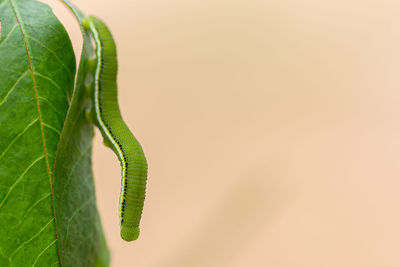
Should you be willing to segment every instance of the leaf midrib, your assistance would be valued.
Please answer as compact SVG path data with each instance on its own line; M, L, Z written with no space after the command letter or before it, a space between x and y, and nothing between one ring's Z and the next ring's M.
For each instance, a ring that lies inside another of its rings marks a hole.
M16 21L21 32L22 38L24 42L25 51L27 56L28 66L34 89L35 93L35 98L37 106L39 123L40 123L41 134L44 152L44 157L46 162L46 166L49 179L49 183L52 197L52 207L56 238L57 242L57 251L59 262L61 262L60 259L59 249L58 242L58 235L56 223L55 218L54 194L53 189L51 178L51 172L48 157L46 145L45 140L44 130L44 126L41 114L39 98L34 72L32 67L32 63L30 53L23 26L21 22L19 14L14 4L13 0L9 0L10 5L12 9L16 19ZM2 4L6 1L3 2Z

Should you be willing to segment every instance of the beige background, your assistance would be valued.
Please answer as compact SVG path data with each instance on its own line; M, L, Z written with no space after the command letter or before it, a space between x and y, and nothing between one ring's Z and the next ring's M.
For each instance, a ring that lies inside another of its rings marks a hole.
M98 203L112 256L112 267L226 267L263 266L282 267L369 267L399 267L400 260L400 0L378 0L165 0L74 0L85 13L95 14L105 20L113 32L118 45L120 65L119 80L120 104L125 120L143 145L149 162L148 194L142 221L142 234L138 242L126 243L120 239L117 212L120 182L119 163L111 151L102 145L98 131L95 139L94 160ZM65 23L78 51L80 43L79 30L71 15L56 1L48 0Z

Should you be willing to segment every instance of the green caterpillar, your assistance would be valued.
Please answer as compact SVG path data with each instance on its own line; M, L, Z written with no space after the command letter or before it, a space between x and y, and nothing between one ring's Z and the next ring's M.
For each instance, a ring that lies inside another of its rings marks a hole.
M84 22L84 26L89 29L96 44L96 62L94 78L93 102L91 114L93 122L100 130L104 139L104 144L112 149L117 155L120 161L122 172L121 191L119 204L120 234L123 240L128 241L132 241L137 239L139 235L139 225L143 208L145 196L147 176L147 162L141 146L124 122L122 118L118 104L117 93L117 62L116 45L110 31L102 21L94 17L89 16Z

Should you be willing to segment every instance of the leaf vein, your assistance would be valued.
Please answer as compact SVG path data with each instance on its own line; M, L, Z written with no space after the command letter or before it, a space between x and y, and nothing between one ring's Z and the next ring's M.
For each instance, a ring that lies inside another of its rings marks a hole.
M3 257L7 259L7 258L3 252L1 248L0 251L0 253Z
M7 146L0 155L0 160L8 150L16 140L24 134L32 125L38 121L38 118L37 118L29 124L14 138Z
M49 52L53 54L53 55L61 64L69 73L72 77L72 74L70 70L68 68L61 60L53 50L48 47L43 43L35 38L29 35L26 35L26 37L27 37L34 41L38 43L43 47L49 51Z
M49 77L40 73L34 71L33 74L40 77L45 79L52 83L52 84L60 90L63 94L63 96L64 96L68 99L66 95L60 86L53 80Z
M43 126L48 128L54 131L58 134L61 135L61 132L52 126L48 125L50 124L43 123Z
M0 106L6 101L8 97L11 93L17 86L22 79L28 74L28 70L26 70L16 81L14 84L7 93L3 99L3 100L0 101Z
M39 230L39 232L34 235L28 240L24 242L13 252L9 258L10 263L12 258L15 254L16 254L19 249L20 249L25 245L34 239L38 236L47 228L50 223L54 221L54 218L52 218L46 225Z
M0 204L0 207L2 207L2 206L9 195L14 188L22 179L31 168L38 162L45 157L42 155L31 163L23 172L9 189L6 195Z
M46 247L38 256L34 262L32 266L33 267L35 266L37 262L44 252L52 246L57 240L56 239Z
M48 99L41 96L37 97L42 100L48 104L51 108L63 118L64 117L61 112L57 110L53 104L52 105Z
M26 217L35 206L42 201L52 195L50 194L52 193L49 193L45 195L45 196L38 200L32 205L31 206L24 215L21 219L14 227L15 228L21 224L24 220Z
M70 168L67 180L66 181L64 184L63 191L61 195L62 196L64 195L66 188L69 182L73 176L71 175L75 169L78 164L79 163L81 162L81 158L87 154L88 152L92 147L91 143L89 143L89 145L83 151L78 158L74 163L72 167Z
M72 220L76 215L79 211L80 211L86 206L93 201L93 196L91 196L88 200L77 209L76 209L70 218L68 219L67 228L65 236L65 243L68 239L68 236L69 232L70 224Z
M5 37L0 43L0 47L5 43L16 28L17 28L18 25L19 24L15 23L11 30L9 32Z

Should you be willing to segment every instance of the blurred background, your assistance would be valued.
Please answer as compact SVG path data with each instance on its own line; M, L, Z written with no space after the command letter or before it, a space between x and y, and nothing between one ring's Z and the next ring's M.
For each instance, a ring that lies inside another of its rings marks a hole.
M124 118L144 147L149 163L148 191L141 226L141 235L139 241L127 243L119 238L118 205L120 186L120 167L116 156L103 145L100 133L96 132L94 147L94 167L98 204L114 267L242 267L246 266L299 267L370 267L400 267L400 193L400 2L396 0L251 0L73 0L75 4L87 14L95 14L109 25L117 42L119 61L119 100ZM71 14L58 1L47 0L70 32L78 57L82 48L79 29Z

